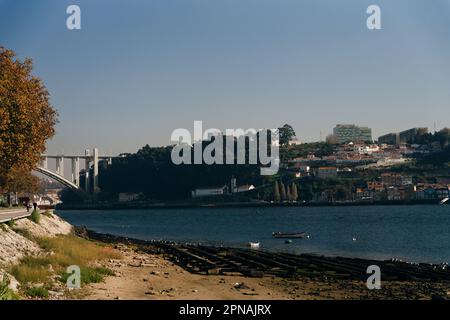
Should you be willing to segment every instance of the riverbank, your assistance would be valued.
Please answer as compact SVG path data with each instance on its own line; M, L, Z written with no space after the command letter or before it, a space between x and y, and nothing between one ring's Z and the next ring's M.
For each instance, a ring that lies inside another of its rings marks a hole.
M85 284L102 281L106 275L112 275L112 271L98 266L99 261L121 257L113 248L83 239L75 235L73 227L68 223L50 211L33 212L30 217L10 221L0 224L0 300L7 299L65 299L73 295L66 284L68 276L67 270L68 266L77 266L81 272L81 283Z
M100 234L84 229L78 229L78 233L85 237L115 246L124 258L120 263L110 262L103 265L113 270L118 278L108 278L104 283L90 285L82 297L88 299L296 299L300 300L323 299L406 299L410 300L423 299L450 299L450 272L438 266L426 264L418 265L395 261L379 261L356 259L321 257L309 255L292 255L274 254L250 250L210 247L140 240ZM380 290L368 290L366 283L367 278L366 267L375 264L379 265L382 271L382 284Z
M417 200L365 201L318 202L270 202L260 201L238 202L178 202L158 203L136 202L101 202L65 204L63 203L57 205L55 209L62 210L109 210L162 209L189 209L193 208L198 209L225 208L252 208L305 207L316 207L369 206L390 206L423 205L439 205L439 200L432 199L430 200Z

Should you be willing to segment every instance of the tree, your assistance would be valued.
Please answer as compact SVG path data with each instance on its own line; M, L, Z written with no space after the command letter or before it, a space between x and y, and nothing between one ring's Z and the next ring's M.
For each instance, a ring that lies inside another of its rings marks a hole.
M287 188L287 199L288 201L292 201L293 200L292 193L291 185L288 185Z
M286 190L285 186L281 180L280 182L280 197L282 201L285 201L287 199Z
M30 171L26 170L22 168L14 168L7 174L5 189L10 192L17 193L33 193L38 192L41 186L41 180L36 176L31 174Z
M292 138L296 136L295 132L293 128L293 127L288 124L285 124L284 126L278 129L279 131L279 141L280 145L284 146L289 144L289 141L293 139Z
M41 154L45 151L45 141L54 135L54 127L57 122L57 113L50 104L48 92L40 79L32 75L32 62L29 58L22 61L18 60L13 51L0 47L0 187L6 187L10 171L23 172L31 172L38 162Z
M281 198L280 195L278 181L275 181L274 186L274 201L279 202Z
M295 182L292 182L291 191L292 195L292 199L293 201L297 201L298 199L298 193L297 186Z

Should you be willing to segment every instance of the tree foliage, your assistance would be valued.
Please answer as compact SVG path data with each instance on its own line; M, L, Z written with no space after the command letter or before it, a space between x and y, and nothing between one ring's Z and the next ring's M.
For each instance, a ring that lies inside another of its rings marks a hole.
M121 192L142 193L149 199L166 201L171 200L182 200L191 198L191 191L199 187L205 187L230 185L231 177L238 177L238 185L246 184L261 185L266 177L260 175L260 166L255 164L226 164L222 165L190 164L174 165L171 159L172 147L151 147L147 145L142 148L136 153L127 155L123 157L114 159L112 165L100 170L99 184L102 191L114 195ZM209 142L204 142L203 149L207 146Z
M295 132L292 126L288 124L286 124L279 128L279 141L280 145L285 146L283 145L288 145L290 140L292 140L292 138L296 136Z
M44 152L46 140L54 136L54 127L57 121L57 114L49 102L49 94L42 82L38 77L32 75L33 62L29 59L21 61L16 57L13 51L0 47L0 186L4 188L11 177L8 177L11 171L30 172L39 161L40 154Z

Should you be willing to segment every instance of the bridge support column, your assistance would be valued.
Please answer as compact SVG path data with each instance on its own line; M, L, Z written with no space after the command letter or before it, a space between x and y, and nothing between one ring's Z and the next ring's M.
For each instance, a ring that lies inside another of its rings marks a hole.
M43 167L45 169L49 168L48 167L48 159L47 157L43 157L42 159L41 157L41 167Z
M79 180L79 173L80 169L79 168L79 157L75 157L77 158L72 158L72 182L76 184L78 186L80 185Z
M94 148L93 151L93 193L95 194L99 192L98 177L98 169L99 155L98 148Z
M90 174L89 176L90 170L90 151L91 150L87 149L85 151L85 189L86 193L90 193Z
M64 176L64 158L61 156L56 158L56 171L59 175Z

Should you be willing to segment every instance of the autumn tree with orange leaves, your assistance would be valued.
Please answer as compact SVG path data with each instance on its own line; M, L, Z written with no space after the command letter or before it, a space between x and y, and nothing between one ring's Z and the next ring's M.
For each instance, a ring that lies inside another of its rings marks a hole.
M14 191L10 188L17 189L19 179L23 185L23 179L28 177L32 185L31 172L39 162L40 156L46 149L46 141L54 135L54 127L57 121L57 113L49 101L49 94L42 82L42 80L32 74L32 59L19 60L13 51L0 47L0 189L4 191Z

